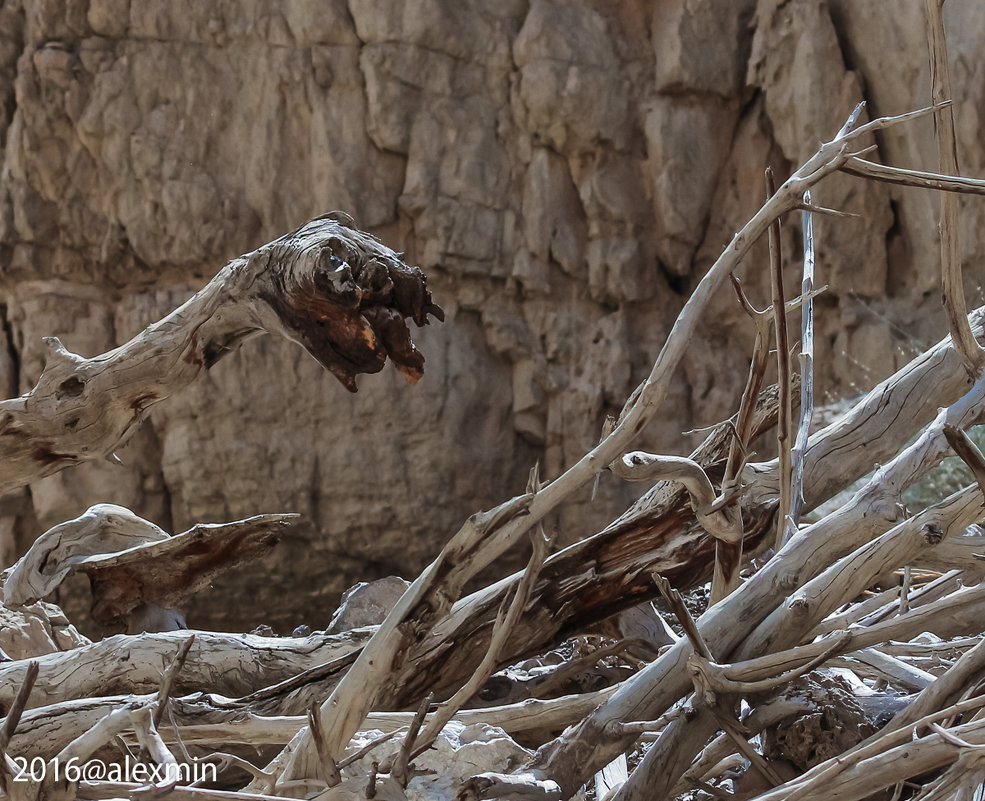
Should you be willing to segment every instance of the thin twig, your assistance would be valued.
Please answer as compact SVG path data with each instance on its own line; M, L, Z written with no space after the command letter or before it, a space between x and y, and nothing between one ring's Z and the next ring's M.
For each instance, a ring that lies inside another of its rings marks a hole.
M787 537L788 516L792 505L791 462L792 394L789 355L790 348L786 320L782 268L781 235L779 218L775 218L769 228L769 241L771 292L776 340L779 400L779 411L777 427L777 439L779 462L780 489L774 549L778 551ZM767 200L776 193L772 168L767 168L766 173Z
M28 701L38 675L40 667L38 661L30 661L24 679L4 721L3 727L0 731L0 788L6 793L10 793L9 782L13 777L7 762L6 749L15 732Z
M691 670L702 672L703 680L717 693L748 695L769 691L785 684L813 670L844 649L850 639L848 632L842 632L832 637L832 641L827 649L802 665L786 671L776 676L755 681L744 681L740 679L741 673L736 665L720 665L710 662L695 654L691 658Z
M756 401L761 390L769 355L769 343L771 319L766 311L760 312L749 301L739 280L734 274L730 274L733 288L740 305L753 322L756 330L753 352L746 384L740 403L736 424L736 433L731 443L723 485L733 483L742 471L742 454L747 448L751 437Z
M651 577L678 620L691 644L695 652L709 661L714 661L713 655L701 635L693 618L687 609L679 592L673 588L668 580L659 574L653 573Z
M198 757L185 756L186 763L205 764L216 763L217 773L222 774L230 767L236 767L256 778L269 778L269 773L236 755L223 752L215 752L206 756Z
M809 209L802 212L804 253L801 295L805 299L801 309L801 348L799 356L800 370L800 393L801 397L798 428L791 452L791 504L789 520L789 535L796 533L805 501L803 487L805 457L814 404L814 308L811 294L814 290L815 252L813 216ZM809 189L804 195L805 207L811 209L811 194Z
M14 733L29 699L40 670L39 661L30 661L24 679L4 721L3 727L0 731L0 751L5 751Z
M177 676L180 672L185 662L190 649L195 640L195 635L191 634L180 646L177 653L163 675L158 692L157 703L153 715L153 723L155 730L159 727L169 700L173 684Z
M342 781L339 768L327 747L318 714L318 702L314 701L307 713L308 723L318 758L318 766L321 777L328 787L334 787Z
M631 734L638 736L647 733L658 733L673 719L678 717L678 710L671 710L676 714L666 715L656 720L646 721L640 721L620 722L614 721L607 725L605 734L620 736Z
M943 428L945 437L952 449L957 454L972 473L982 492L985 497L985 459L977 446L963 429L945 424Z
M164 742L154 723L155 710L150 707L146 707L134 713L134 730L141 747L141 752L147 754L156 764L164 766L177 766L177 760ZM172 778L169 783L173 786L176 781ZM163 788L167 784L157 785Z
M544 678L544 682L537 682L535 686L535 693L536 697L542 697L556 690L561 686L572 676L597 664L599 660L612 655L621 653L634 643L642 643L642 640L628 640L624 639L582 655L567 662Z
M840 168L843 172L858 177L905 186L965 194L985 195L985 180L953 175L947 175L880 164L859 158L853 158Z
M391 776L398 782L401 787L406 788L409 777L409 767L417 739L418 734L426 716L428 710L433 702L434 694L429 692L420 705L410 726L404 741L390 770Z
M910 593L912 582L912 571L910 566L906 565L903 570L899 601L899 614L904 615L909 611Z
M689 776L688 780L694 789L700 790L721 801L728 801L733 798L733 794L725 791L699 778Z
M404 726L373 739L353 753L339 760L337 764L339 771L362 758L383 743L391 739L405 730Z
M599 441L600 443L606 439L615 427L616 423L616 417L610 414L607 414L603 423ZM596 499L601 477L601 472L596 474L593 482L591 496L591 500L593 503ZM535 466L535 470L539 464L539 461ZM528 489L528 491L537 491Z
M815 213L839 218L854 219L859 219L863 216L856 213L822 207L812 204L808 200L799 205L795 208L805 213ZM810 195L808 191L805 196Z
M191 757L182 738L180 730L176 723L173 711L169 706L167 710L168 720L170 726L173 732L175 741L183 758L186 763L190 763Z

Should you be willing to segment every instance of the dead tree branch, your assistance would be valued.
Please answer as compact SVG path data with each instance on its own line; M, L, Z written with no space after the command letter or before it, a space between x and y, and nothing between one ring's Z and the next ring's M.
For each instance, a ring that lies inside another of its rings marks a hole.
M175 311L114 350L89 359L67 351L56 338L48 338L48 361L36 387L24 396L0 402L0 491L9 491L83 461L110 457L147 414L150 407L181 390L246 340L265 331L279 334L300 344L351 391L356 391L356 374L379 372L388 356L411 383L421 377L424 359L411 341L405 318L424 326L430 314L442 320L443 312L432 301L421 270L406 265L396 253L354 227L345 215L328 215L227 264L206 287Z

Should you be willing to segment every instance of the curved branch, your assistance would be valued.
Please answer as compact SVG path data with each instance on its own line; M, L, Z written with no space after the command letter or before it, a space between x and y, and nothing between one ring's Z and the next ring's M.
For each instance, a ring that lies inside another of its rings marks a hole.
M689 494L693 511L698 522L712 536L727 543L739 543L742 539L741 520L738 515L738 507L734 504L724 504L724 508L718 509L720 499L716 495L714 488L704 469L694 460L684 457L649 454L641 451L635 451L610 464L610 471L627 481L645 481L672 480L681 483Z
M424 326L430 314L442 320L444 312L432 302L423 273L369 235L354 228L346 215L333 214L311 221L303 227L227 264L204 288L176 310L113 351L88 359L67 351L57 337L46 338L49 359L35 388L25 395L0 402L0 492L6 492L83 461L111 457L153 405L178 392L247 339L265 331L279 334L301 345L351 391L356 391L356 375L381 371L388 356L412 384L422 375L424 358L412 343L405 318Z

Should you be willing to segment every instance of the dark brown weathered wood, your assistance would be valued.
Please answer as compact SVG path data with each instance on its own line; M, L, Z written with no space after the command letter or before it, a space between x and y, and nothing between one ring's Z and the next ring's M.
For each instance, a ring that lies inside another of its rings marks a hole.
M164 608L180 608L190 595L203 589L222 572L230 567L259 558L275 546L297 515L260 515L247 519L228 523L200 524L167 540L137 547L118 554L91 557L76 564L75 569L90 576L93 595L92 616L97 623L108 624L125 617L138 606L149 603Z

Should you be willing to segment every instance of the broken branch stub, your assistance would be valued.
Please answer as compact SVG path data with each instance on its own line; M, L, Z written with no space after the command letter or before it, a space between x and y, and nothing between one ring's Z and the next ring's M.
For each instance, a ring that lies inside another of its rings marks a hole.
M260 273L262 281L254 293L275 312L284 335L300 344L352 392L356 392L356 375L381 371L388 355L398 370L413 384L423 375L424 357L412 343L405 319L410 318L419 326L427 325L429 314L443 321L444 311L432 301L421 269L406 265L397 254L370 235L355 228L349 216L336 212L308 223L301 228L269 245L268 268ZM247 260L266 249L261 248Z
M348 217L337 213L316 219L249 254L234 259L186 303L121 346L100 356L84 358L67 350L56 337L47 338L48 361L35 389L17 398L0 401L0 492L9 491L83 461L110 457L154 405L185 387L248 338L264 332L277 333L301 345L349 390L356 391L356 375L381 371L388 356L411 384L422 376L424 359L411 340L406 318L421 326L432 316L443 320L443 311L432 301L423 273L370 235L355 228Z

